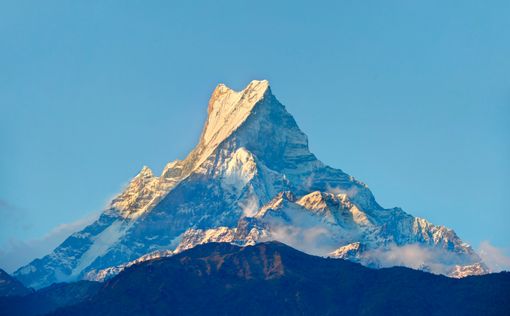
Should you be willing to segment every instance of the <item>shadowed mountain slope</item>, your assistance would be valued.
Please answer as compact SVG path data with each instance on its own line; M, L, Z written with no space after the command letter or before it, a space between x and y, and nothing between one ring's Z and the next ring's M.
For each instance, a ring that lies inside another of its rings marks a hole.
M25 295L32 292L31 290L27 288L19 281L15 278L10 275L6 272L0 268L0 297Z
M240 247L224 243L212 243L201 245L171 257L155 259L131 266L108 282L91 298L79 304L61 309L55 315L197 315L201 314L244 315L278 314L283 315L411 315L509 315L510 272L455 279L401 267L381 269L370 269L345 260L318 257L305 254L278 242L268 242L246 247Z

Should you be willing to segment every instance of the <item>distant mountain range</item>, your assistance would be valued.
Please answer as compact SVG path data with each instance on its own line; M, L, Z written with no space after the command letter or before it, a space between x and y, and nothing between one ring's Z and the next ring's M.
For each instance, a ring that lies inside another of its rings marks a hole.
M401 265L445 275L459 277L490 272L479 256L450 229L413 216L398 208L384 208L380 206L367 186L341 170L330 167L318 160L309 150L307 137L299 128L294 119L272 93L268 81L252 81L244 90L237 92L221 84L214 91L208 104L208 116L198 144L185 159L169 162L160 175L155 175L148 167L144 167L93 224L69 237L50 254L17 270L14 275L27 286L41 288L53 283L81 280L105 280L137 262L164 256L171 256L205 242L227 242L239 245L252 245L263 241L278 240L310 254L348 259L372 267ZM331 142L332 147L342 144Z
M67 284L57 284L24 296L0 298L0 315L35 315L39 314L64 315L248 315L508 315L510 311L510 273L506 272L456 279L401 267L373 269L346 260L311 256L278 242L265 242L251 246L241 247L227 243L207 243L168 257L158 258L132 265L105 283L83 281Z

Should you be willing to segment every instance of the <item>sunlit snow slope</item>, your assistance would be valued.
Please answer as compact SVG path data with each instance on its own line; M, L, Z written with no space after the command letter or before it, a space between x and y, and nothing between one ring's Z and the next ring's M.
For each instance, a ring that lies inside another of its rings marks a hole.
M341 171L323 164L309 151L307 137L299 128L293 118L273 95L266 80L251 82L244 90L237 92L221 84L214 91L208 104L208 117L198 145L184 160L170 162L158 177L146 166L111 203L96 222L69 237L50 254L17 270L14 275L25 284L37 288L59 281L67 281L85 278L101 280L117 273L134 260L141 261L159 256L167 256L202 243L213 241L225 241L243 245L270 240L278 240L309 253L348 259L374 267L402 265L458 277L489 272L470 246L462 242L452 229L432 224L423 219L411 216L399 208L385 209L379 205L366 185Z

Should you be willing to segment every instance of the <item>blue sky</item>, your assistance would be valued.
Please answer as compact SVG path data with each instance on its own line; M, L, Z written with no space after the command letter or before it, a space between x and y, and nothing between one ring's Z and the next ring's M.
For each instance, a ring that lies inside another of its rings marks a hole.
M196 143L205 118L208 97L220 81L238 90L253 79L269 79L275 95L285 104L309 138L312 151L327 164L338 167L368 184L383 207L399 206L414 215L454 228L461 238L477 247L485 241L505 252L510 248L510 207L507 201L510 180L510 1L353 1L310 2L177 1L2 1L0 9L0 197L0 266L10 269L35 255L41 255L67 234L90 221L144 164L159 172L166 162L183 157Z

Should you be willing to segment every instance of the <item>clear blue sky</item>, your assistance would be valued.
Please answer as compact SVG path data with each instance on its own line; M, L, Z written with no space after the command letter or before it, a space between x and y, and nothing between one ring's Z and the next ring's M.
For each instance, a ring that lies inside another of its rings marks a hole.
M510 1L350 1L323 2L231 1L65 1L1 1L0 12L0 254L27 255L23 247L46 247L53 242L52 235L79 226L102 207L145 164L159 172L167 161L184 157L197 141L206 113L207 100L215 85L221 82L239 90L252 79L269 79L274 93L294 116L304 132L308 134L312 151L326 163L340 168L368 184L384 207L400 206L412 214L455 229L461 238L476 247L485 239L500 248L510 248L510 205Z

